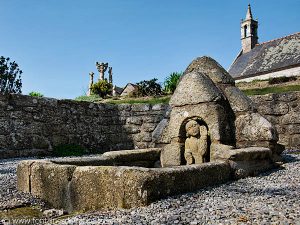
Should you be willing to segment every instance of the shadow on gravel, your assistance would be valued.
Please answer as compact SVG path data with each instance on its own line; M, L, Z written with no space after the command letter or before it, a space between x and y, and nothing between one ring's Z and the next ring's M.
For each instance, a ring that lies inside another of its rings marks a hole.
M284 164L287 164L289 163L298 162L300 161L300 159L299 155L293 154L295 155L291 154L284 154L282 155L283 161L284 163L283 165L278 167L265 172L259 174L258 177L263 177L268 176L274 173L275 172L277 172L281 170L285 170L286 168L285 169Z
M268 182L265 184L258 182L259 183L248 181L250 180L241 180L228 183L224 185L226 192L238 195L245 195L243 194L254 196L263 196L276 197L274 196L281 197L279 196L285 197L285 196L289 198L294 197L296 193L300 193L300 186L294 185L289 185L281 187L277 187L280 186L276 181L271 179L271 182ZM277 170L269 171L269 175L270 174L276 171ZM267 174L262 175L267 177ZM269 178L268 181L270 181Z
M0 169L0 175L8 174L12 173L10 174L15 174L16 173L15 169L14 169L8 168L10 169Z
M300 161L299 155L291 154L283 154L283 159L285 163L277 168L261 173L255 177L261 178L266 180L266 183L262 182L263 183L257 182L252 182L247 179L242 179L235 182L231 182L226 188L227 191L238 194L248 194L256 196L266 196L273 197L278 196L278 197L282 196L283 197L288 196L289 198L294 197L296 193L300 193L300 186L298 185L292 184L288 182L281 186L276 180L276 174L273 179L272 175L275 173L279 173L287 169L283 166L286 164Z
M282 156L285 163L295 162L300 161L300 153L291 153L289 154L283 154Z
M283 166L279 166L279 167L266 171L261 173L256 176L259 177L265 177L277 172L282 170L286 170L285 169Z
M285 187L281 188L275 187L262 188L254 187L253 186L246 189L243 188L245 187L240 187L228 188L227 191L237 194L246 194L254 196L258 196L281 197L279 196L285 197L285 196L289 198L294 197L296 192L297 194L300 190L300 188L298 187Z

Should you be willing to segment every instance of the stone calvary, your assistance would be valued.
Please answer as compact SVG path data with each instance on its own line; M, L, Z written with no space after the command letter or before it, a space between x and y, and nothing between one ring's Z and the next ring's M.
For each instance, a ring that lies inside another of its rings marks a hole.
M282 164L280 155L285 147L277 143L278 137L276 129L270 122L257 112L255 104L236 87L233 78L214 60L208 57L201 57L196 59L189 65L179 83L170 101L169 119L163 119L157 126L153 135L153 148L116 151L107 152L101 155L90 157L71 158L40 160L29 160L21 162L18 166L17 171L18 179L17 183L19 191L28 192L44 200L51 206L57 208L63 208L70 212L81 210L85 211L106 208L127 208L147 205L154 201L168 196L197 190L209 186L248 176L252 176Z

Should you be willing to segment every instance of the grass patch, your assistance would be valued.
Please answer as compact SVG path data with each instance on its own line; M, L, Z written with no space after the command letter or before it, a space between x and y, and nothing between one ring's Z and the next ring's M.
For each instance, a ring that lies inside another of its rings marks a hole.
M251 89L241 90L247 95L263 95L271 93L280 93L296 91L300 91L300 85L289 85L291 86L286 86L268 87L260 89Z
M298 79L294 76L288 77L282 76L284 77L280 77L270 78L268 82L268 83L272 85L275 84L285 83L288 82L292 81L296 81Z
M131 99L113 100L109 100L104 103L115 104L152 104L150 105L159 104L165 104L169 103L170 97L171 96L165 96L165 97L141 98Z
M253 80L249 83L255 83L253 84L257 83L261 83L260 82L268 80L268 79L261 80L257 79Z
M105 99L102 98L96 95L93 95L89 96L80 96L74 99L77 101L97 102L99 103L99 102L111 104L151 104L151 105L163 103L164 104L168 104L171 97L172 96L154 97L134 98L128 98L120 99L117 97L113 97Z
M102 99L101 97L97 95L93 95L89 96L84 95L82 96L76 97L75 100L78 101L82 101L93 102L97 102L102 100Z
M53 155L57 157L77 156L81 156L88 153L87 150L82 147L83 146L72 144L66 144L64 145L59 145L54 147L53 150Z
M74 99L78 101L99 102L111 104L152 104L150 105L159 104L168 104L170 100L171 96L156 97L134 98L116 99L118 98L103 99L100 97L96 95L91 95L93 96L80 96ZM250 96L253 95L263 95L271 93L280 93L296 91L300 91L300 85L291 85L287 86L276 86L263 88L245 89L241 91ZM253 81L257 83L257 80Z
M256 80L248 81L244 81L236 82L236 85L239 85L240 83L240 85L253 84L259 83L264 81L268 81L270 79L264 79L260 80L258 79L254 79Z

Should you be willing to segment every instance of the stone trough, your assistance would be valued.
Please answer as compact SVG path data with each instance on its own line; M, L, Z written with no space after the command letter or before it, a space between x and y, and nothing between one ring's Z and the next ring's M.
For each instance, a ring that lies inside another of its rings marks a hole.
M242 149L236 150L227 155L227 159L203 164L195 165L176 166L168 168L158 168L161 149L149 149L133 150L109 152L97 157L89 157L49 160L32 160L22 161L18 166L17 170L18 180L17 184L19 191L28 192L46 201L51 207L58 208L63 208L69 212L74 211L84 211L105 208L128 208L141 206L145 206L159 199L169 196L192 191L198 190L205 187L226 182L233 179L250 175L254 175L260 172L273 167L274 165L270 159L270 150L265 148L255 148Z

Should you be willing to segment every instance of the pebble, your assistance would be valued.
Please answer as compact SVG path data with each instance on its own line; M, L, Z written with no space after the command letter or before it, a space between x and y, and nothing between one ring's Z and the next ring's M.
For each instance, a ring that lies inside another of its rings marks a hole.
M192 225L201 224L297 224L300 220L300 155L286 153L282 155L286 161L282 168L263 173L256 177L249 177L217 186L204 189L194 192L167 198L153 203L146 207L128 209L110 210L112 211L103 210L75 215L69 217L50 224L75 225L80 225L105 224L110 225L133 224L139 225L150 224L164 225L179 224L188 224ZM18 204L24 203L34 205L42 205L43 203L39 200L34 198L28 194L23 194L16 191L16 166L20 159L12 159L8 160L0 160L0 207L0 211L9 208L9 202L13 202L17 200Z

